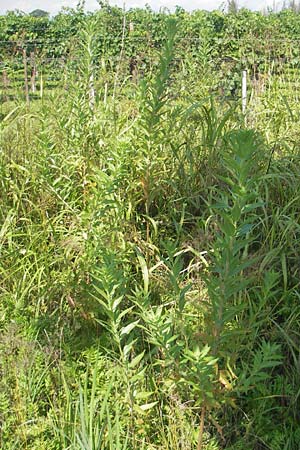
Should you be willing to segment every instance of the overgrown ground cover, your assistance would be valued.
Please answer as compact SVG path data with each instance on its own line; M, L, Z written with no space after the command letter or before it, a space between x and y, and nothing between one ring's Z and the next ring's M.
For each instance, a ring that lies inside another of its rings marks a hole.
M91 74L93 70L93 23L82 28L77 68L67 67L68 90L56 89L41 101L5 103L2 110L1 133L1 195L0 414L0 447L4 449L127 449L207 449L292 449L299 448L299 358L299 185L299 117L295 94L291 89L279 96L278 77L266 92L250 102L246 117L240 112L240 104L209 89L216 75L206 67L205 76L196 77L192 66L177 66L179 22L165 15L163 48L154 51L155 61L136 85L118 63L112 72L94 80L97 96L91 99Z

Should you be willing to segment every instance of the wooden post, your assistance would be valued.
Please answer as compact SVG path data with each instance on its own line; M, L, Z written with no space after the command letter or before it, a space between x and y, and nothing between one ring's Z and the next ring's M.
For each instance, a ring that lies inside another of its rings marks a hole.
M31 75L31 90L34 94L36 91L36 67L35 58L35 54L36 53L32 52L30 54Z
M247 105L247 71L245 70L243 70L242 75L242 110L243 114L245 114Z
M25 95L26 103L29 104L29 94L28 77L27 60L27 55L26 48L23 48L22 51L23 55L24 73L25 92Z
M41 70L40 79L40 97L42 100L43 96L43 77L42 72Z

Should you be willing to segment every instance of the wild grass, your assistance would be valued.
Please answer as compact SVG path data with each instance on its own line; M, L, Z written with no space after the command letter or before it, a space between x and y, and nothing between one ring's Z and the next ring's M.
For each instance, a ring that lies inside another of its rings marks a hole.
M1 343L0 448L108 450L171 449L296 449L299 441L299 250L299 147L297 139L297 117L291 113L294 107L270 94L248 112L248 129L237 105L221 104L217 97L207 95L206 80L194 82L195 98L186 97L182 87L187 81L174 77L172 66L176 48L176 22L169 22L164 47L157 59L159 65L137 86L119 79L123 71L118 69L116 82L109 88L106 78L95 78L96 96L90 101L94 69L91 30L83 33L81 50L82 70L70 82L68 95L60 90L44 101L25 106L21 103L6 113L1 125L0 184L1 209L0 246L1 257L0 310ZM260 109L264 101L269 103L266 111Z

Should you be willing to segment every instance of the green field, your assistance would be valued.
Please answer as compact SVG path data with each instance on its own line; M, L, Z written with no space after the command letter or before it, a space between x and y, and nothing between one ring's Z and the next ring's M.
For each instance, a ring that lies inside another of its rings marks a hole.
M264 16L244 10L237 14L195 12L155 13L148 10L130 10L128 18L122 10L103 5L98 13L84 15L81 9L64 12L52 19L34 19L26 15L1 15L1 42L0 185L0 450L66 450L299 450L300 437L300 300L299 287L300 227L300 164L299 66L297 55L297 29L291 30L286 24L297 23L300 14L290 11ZM243 68L248 72L247 109L242 113L241 76ZM36 92L31 92L30 75L33 50L37 69ZM25 99L24 54L26 58L29 96ZM239 48L228 36L239 34ZM128 23L134 23L134 35L128 33ZM263 51L259 31L266 33ZM266 39L273 28L277 40ZM287 46L288 32L296 36ZM205 31L197 26L202 23L210 24ZM48 44L49 36L58 44ZM106 29L105 41L100 39Z

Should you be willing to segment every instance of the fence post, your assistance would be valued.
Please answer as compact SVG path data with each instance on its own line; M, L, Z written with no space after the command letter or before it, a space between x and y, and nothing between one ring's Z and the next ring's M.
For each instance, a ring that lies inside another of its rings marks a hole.
M36 71L35 54L34 52L31 52L30 55L31 74L31 90L34 94L36 91Z
M243 70L242 75L242 110L243 114L245 114L247 105L247 71L245 70Z
M42 69L40 72L40 97L42 100L43 96L43 87L44 89L43 82L43 78Z

